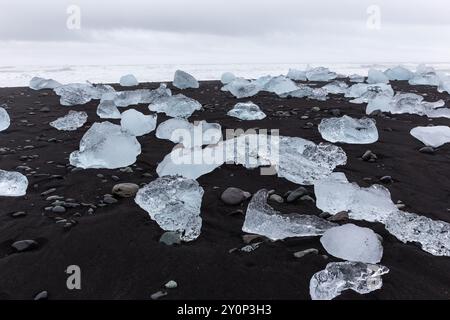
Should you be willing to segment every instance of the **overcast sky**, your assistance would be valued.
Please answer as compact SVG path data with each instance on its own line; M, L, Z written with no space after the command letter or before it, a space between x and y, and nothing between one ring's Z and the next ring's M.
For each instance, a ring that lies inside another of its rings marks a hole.
M397 0L383 1L347 0L311 1L289 0L70 0L0 0L0 65L51 64L158 64L173 63L289 63L378 62L450 62L450 2L446 0ZM69 16L67 9L71 4L79 6L81 13L81 29L67 29L66 23ZM380 29L367 28L367 20L375 15L367 14L367 8L376 4L380 11Z

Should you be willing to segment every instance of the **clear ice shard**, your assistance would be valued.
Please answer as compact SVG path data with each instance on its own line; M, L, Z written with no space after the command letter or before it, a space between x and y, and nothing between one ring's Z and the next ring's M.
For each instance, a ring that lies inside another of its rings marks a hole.
M28 185L28 181L26 177L22 174L18 172L9 171L1 170L0 168L0 196L15 197L21 196L25 195Z
M306 81L307 79L306 75L306 71L304 71L296 69L289 69L288 74L287 73L286 77L292 80L299 81Z
M62 117L58 118L50 123L50 125L58 130L67 131L74 131L83 126L86 122L88 118L88 116L86 112L82 111L76 111L70 110L67 115L66 115Z
M101 100L113 100L117 107L127 107L133 105L144 103L148 104L161 99L169 97L172 95L171 90L167 88L166 84L160 84L159 88L153 90L149 89L139 89L131 91L124 91L118 92L113 95L103 96Z
M358 103L356 104L366 103L374 99L379 96L385 96L391 99L394 95L394 92L392 88L389 84L380 83L376 84L370 84L358 83L351 86L346 92L345 97L356 98L350 101L352 103Z
M383 248L379 237L370 228L364 228L351 224L345 224L345 225L333 227L325 232L321 238L320 241L326 251L333 256L345 260L357 262L374 263L380 263L383 253Z
M121 122L120 120L121 127L123 131L135 136L141 136L149 133L155 130L157 121L157 115L155 114L150 115L146 115L134 109L130 109L123 112L121 116Z
M272 240L279 240L291 237L305 237L322 235L326 231L337 225L314 215L305 215L296 213L286 214L282 214L267 204L268 192L265 188L254 194L247 208L245 219L242 230L247 233L262 235Z
M283 76L276 76L278 77L273 77L268 81L267 81L263 87L263 90L269 92L275 93L275 94L279 95L297 90L298 88L296 84L290 79Z
M157 168L157 172L160 176L172 174L177 174L191 178L196 179L202 175L212 171L226 162L238 164L250 169L262 166L271 166L279 176L298 184L311 185L327 176L339 165L345 165L347 158L345 152L339 147L329 144L316 144L310 141L296 137L273 136L261 134L244 134L235 138L229 139L207 147L203 149L199 148L177 148L167 155Z
M312 300L330 300L340 295L342 291L348 290L352 290L360 294L365 294L380 289L382 286L382 275L386 274L390 271L387 267L380 265L345 261L347 262L334 262L328 263L325 269L314 274L310 281L310 295Z
M446 143L450 143L450 127L446 126L429 126L423 127L419 126L414 128L409 132L414 137L419 140L427 146L430 146L436 148L441 146Z
M199 88L199 84L198 82L193 76L186 72L179 70L178 69L175 73L174 77L173 84L176 88L182 89L193 88Z
M103 119L119 119L121 118L121 114L114 102L115 101L109 100L101 100L97 108L97 112L96 112L99 117Z
M324 101L327 99L328 91L324 88L314 88L310 87L307 85L303 84L299 84L298 86L297 84L297 89L293 91L281 94L280 93L280 97L284 98L288 97L301 98L307 97L308 98L316 100Z
M345 82L341 81L334 81L322 87L324 89L329 93L334 94L344 94L347 92L348 86Z
M259 120L263 119L267 116L266 115L259 107L259 106L250 101L245 103L241 102L236 104L232 109L227 112L227 115L243 120Z
M0 108L0 132L6 130L10 125L10 121L11 121L8 113L5 108L1 107Z
M366 114L369 114L376 110L379 110L383 112L389 112L392 114L416 114L431 117L445 117L450 118L450 109L446 108L442 108L445 104L443 100L439 100L435 102L426 102L422 96L412 93L397 93L394 97L384 96L381 95L376 97L369 102L366 109Z
M132 74L128 74L123 76L120 78L120 85L123 86L135 86L139 85L139 83L135 76Z
M389 82L389 78L381 71L374 69L370 69L368 72L368 74L367 83L372 84L384 83L388 83Z
M202 108L202 105L197 101L181 94L178 94L173 96L162 98L155 101L149 105L149 110L160 113L165 113L167 116L177 118L187 118L192 115L192 113Z
M365 81L365 77L361 75L356 74L352 74L348 77L350 81L350 82L359 83L361 83Z
M229 72L226 72L222 74L221 79L222 84L226 85L227 84L235 80L236 78L236 77L233 73Z
M81 105L85 104L94 99L101 99L104 94L106 94L115 92L114 88L108 85L95 85L88 83L75 83L63 85L53 89L56 94L60 97L60 104L64 106L68 106Z
M426 66L422 64L418 66L416 71L414 75L408 82L412 85L427 85L438 86L440 81L440 79L433 67L427 66Z
M58 87L62 85L62 84L52 79L46 79L38 77L34 77L30 80L29 87L34 90L49 89L53 89Z
M439 85L438 88L438 92L445 92L450 93L450 77L448 76L442 76L440 79Z
M261 90L261 86L254 82L241 78L236 78L236 79L224 86L221 90L224 91L228 91L234 96L237 98L243 98L250 97L255 95Z
M202 220L200 216L200 210L204 191L195 180L185 178L178 176L165 176L156 179L143 187L136 194L135 201L143 210L147 211L151 218L156 221L161 228L166 231L178 232L182 241L191 241L196 239L200 234L202 224Z
M216 144L222 139L222 133L220 124L214 123L209 123L205 121L196 122L193 124L188 122L186 119L172 118L161 123L156 130L156 138L169 140L175 143L181 143L185 148L198 147L203 145Z
M315 67L317 68L312 68L307 70L306 72L306 76L309 81L329 81L334 79L337 78L337 74L335 72L331 72L328 68L322 67Z
M414 75L414 73L408 69L404 67L400 66L395 67L387 69L384 73L385 73L389 80L410 80Z
M369 118L355 119L345 115L343 117L335 118L328 118L322 119L318 127L318 129L323 139L332 143L339 142L351 144L370 144L376 142L378 139L378 132L375 121Z
M120 126L107 122L94 123L89 130L85 133L80 142L79 151L72 152L70 156L70 164L74 166L86 169L89 168L99 168L114 169L128 166L135 163L137 157L141 152L141 147L135 136L122 131Z

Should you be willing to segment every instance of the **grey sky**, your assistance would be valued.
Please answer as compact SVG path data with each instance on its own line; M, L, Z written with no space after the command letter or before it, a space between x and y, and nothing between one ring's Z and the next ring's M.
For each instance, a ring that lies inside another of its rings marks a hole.
M450 3L446 0L404 0L388 1L342 0L338 1L262 0L109 0L16 0L12 1L0 0L0 65L29 64L65 64L208 63L271 62L384 62L388 61L405 62L449 62L450 44ZM67 8L71 3L81 8L81 30L66 29ZM381 11L381 30L370 30L366 25L368 15L366 11L370 5L378 5Z

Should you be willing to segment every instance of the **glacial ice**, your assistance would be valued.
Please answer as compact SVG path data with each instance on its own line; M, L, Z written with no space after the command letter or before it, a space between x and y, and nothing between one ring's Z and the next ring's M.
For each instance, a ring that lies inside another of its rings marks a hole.
M141 136L149 133L155 130L157 121L157 115L155 114L150 115L146 115L134 109L130 109L123 112L121 116L121 120L120 122L122 130L132 135L137 136Z
M389 80L410 80L414 75L414 73L408 69L404 67L400 66L395 67L387 69L384 73L385 73Z
M337 78L337 74L335 72L331 72L328 68L322 67L318 67L316 68L311 68L306 71L306 76L309 81L329 81L334 79Z
M70 110L67 115L66 115L62 117L58 118L50 123L50 125L58 130L67 131L74 131L83 126L86 122L88 118L88 116L86 112L82 111L76 111Z
M321 238L320 241L326 251L333 256L345 260L357 262L374 263L380 263L383 253L383 248L378 236L370 228L364 228L351 224L345 224L345 225L333 227L325 232Z
M370 84L358 83L351 86L346 92L345 97L356 98L349 102L359 104L363 103L367 103L379 96L388 97L394 97L394 92L392 88L389 84L380 83L376 84Z
M165 113L167 116L177 118L187 118L192 115L193 112L202 108L202 105L197 101L181 94L178 94L173 96L158 99L149 105L149 110L160 113Z
M147 211L151 218L156 221L163 230L180 233L181 240L186 241L191 241L196 239L200 234L202 224L202 220L200 216L200 210L204 191L197 181L177 176L165 176L156 179L143 187L136 194L135 201L143 210Z
M109 100L101 100L97 108L97 112L96 112L99 117L103 119L119 119L121 118L121 114L114 102L115 101Z
M306 81L307 79L306 75L306 71L299 70L295 69L289 69L288 73L286 77L292 80L299 81Z
M297 85L290 79L283 76L276 76L278 77L273 77L268 81L265 84L262 88L262 90L280 95L285 93L294 91L298 89Z
M314 88L310 87L307 85L303 84L299 84L297 89L293 91L285 93L280 95L280 97L284 98L291 97L298 98L302 98L306 97L312 99L321 101L325 101L327 99L328 91L324 88Z
M34 90L49 89L54 89L62 85L62 84L52 79L46 79L38 77L34 77L30 80L29 87Z
M222 74L221 79L222 84L226 85L227 84L235 80L236 78L236 77L233 73L229 72L226 72Z
M370 69L368 72L368 74L367 83L372 84L384 83L388 83L389 81L388 77L381 71L374 69Z
M260 109L258 105L257 105L252 102L247 102L243 103L241 102L236 104L233 108L227 112L227 115L243 120L260 120L265 118L266 116L264 112Z
M361 83L365 81L365 77L357 74L352 74L348 76L348 77L350 81L350 82L357 83Z
M237 98L244 98L253 96L257 94L261 89L260 85L258 85L255 83L245 79L241 78L236 78L236 79L224 86L221 90L224 91L228 91L234 96Z
M0 108L0 132L6 130L10 125L10 121L11 121L8 113L5 108L1 107Z
M139 83L135 76L132 74L128 74L123 76L120 78L120 85L123 86L135 86L139 85Z
M268 192L265 188L255 193L248 205L242 231L252 234L262 235L272 240L278 240L293 237L305 237L322 235L326 231L337 225L314 215L306 215L294 213L284 215L277 211L267 204Z
M64 106L70 106L86 104L93 99L101 99L104 94L111 93L115 91L111 86L107 85L95 85L88 83L75 83L71 84L63 85L53 89L56 94L60 97L60 104Z
M409 132L414 137L419 140L427 146L430 146L436 148L441 146L446 143L450 143L450 127L446 126L429 126L423 127L419 126L414 128Z
M9 171L1 170L0 168L0 196L16 197L25 195L28 185L28 179L22 174L18 172Z
M198 147L204 145L214 144L220 141L222 137L222 133L220 124L214 123L209 123L205 121L201 121L193 124L184 119L172 118L161 123L156 130L156 137L160 139L166 139L176 143L182 143L185 148Z
M450 94L450 77L448 76L442 76L440 79L438 88L438 92L446 92Z
M341 81L334 81L330 83L329 83L322 87L324 89L329 93L334 94L344 94L347 92L348 86L345 82Z
M323 139L333 143L338 142L353 144L370 144L376 142L378 139L378 132L375 121L369 118L355 119L346 115L342 117L336 118L326 118L322 119L318 127L318 129Z
M158 88L153 90L147 89L140 89L129 91L125 91L117 92L112 96L103 96L101 100L113 100L117 107L127 107L131 105L141 104L146 103L151 103L160 99L166 98L172 96L171 90L167 88L166 84L161 84Z
M408 82L412 85L425 85L438 86L440 81L439 77L433 67L428 66L424 65L419 65L414 75Z
M328 263L325 269L314 274L310 281L310 295L312 300L330 300L340 295L342 291L348 290L352 290L360 294L366 294L381 288L382 286L382 275L387 274L390 270L386 267L381 265L345 261L347 262L334 262Z
M174 86L180 89L193 88L199 88L199 84L198 82L193 76L186 72L179 70L178 69L175 73L173 83Z
M70 164L74 166L86 169L89 168L101 168L114 169L128 166L132 164L136 161L136 157L141 153L141 147L135 136L129 134L121 130L121 126L107 122L94 123L89 130L85 133L80 142L79 151L72 152L70 156Z

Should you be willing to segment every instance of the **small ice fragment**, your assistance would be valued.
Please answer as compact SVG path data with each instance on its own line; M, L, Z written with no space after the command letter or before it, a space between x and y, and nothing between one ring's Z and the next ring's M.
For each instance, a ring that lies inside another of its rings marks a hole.
M234 96L237 98L243 98L250 97L255 95L262 89L260 84L255 83L242 78L236 78L236 79L224 86L221 90L224 91L228 91Z
M121 114L114 102L115 101L109 100L101 100L100 103L97 108L97 114L100 118L105 119L119 119L121 118Z
M49 89L53 89L58 87L62 84L52 79L46 79L38 77L34 77L30 80L29 87L34 90Z
M146 115L134 109L130 109L123 112L121 116L121 121L120 123L123 131L127 132L135 136L141 136L149 133L156 128L157 118L157 114L150 115Z
M18 172L9 171L1 170L0 168L0 196L15 197L21 196L25 195L28 185L28 181L26 177L22 174Z
M165 113L167 116L179 118L186 118L192 115L193 112L202 108L202 105L197 101L181 94L178 94L174 96L166 97L162 98L155 101L149 105L149 110L160 113Z
M50 125L58 130L67 131L74 131L83 126L86 122L88 118L88 116L86 112L82 111L76 111L70 110L67 115L66 115L55 120L51 122L50 121Z
M355 119L345 115L343 117L335 118L328 118L322 119L318 127L318 129L323 139L333 143L338 142L353 144L370 144L376 142L378 139L378 132L375 121L369 118Z
M370 69L368 72L368 74L367 83L372 84L384 83L388 83L389 81L388 77L381 71L374 69Z
M191 75L186 72L179 70L178 69L175 73L173 83L174 86L180 89L193 88L199 88L199 84L197 80Z
M228 111L227 115L243 120L260 120L265 118L266 116L264 112L259 108L259 106L251 102L248 102L244 103L240 102L235 105L232 109Z
M414 137L419 140L427 146L430 146L436 148L441 146L446 143L450 143L450 127L446 126L428 126L424 127L421 126L413 128L409 133Z
M278 95L284 94L285 93L294 91L298 89L297 85L290 79L283 76L279 76L277 77L273 77L263 86L263 90L268 92L272 92Z
M222 74L221 79L222 84L226 85L227 84L235 80L236 78L236 77L233 73L229 72L226 72Z
M139 85L139 83L135 76L132 74L128 74L123 76L120 78L120 85L123 86L135 86Z
M335 227L326 231L320 240L325 250L330 254L335 257L350 261L370 263L376 263L380 262L383 254L383 247L378 237L371 229L359 227L353 224L346 224L344 225Z
M312 300L330 300L340 295L342 291L348 290L352 290L360 294L366 294L382 287L382 280L381 276L388 273L389 269L385 266L358 262L347 262L334 262L328 263L325 269L314 274L310 281L310 295Z
M101 168L114 169L128 166L136 162L136 158L141 152L141 147L135 136L122 131L120 126L107 122L94 123L89 130L85 133L80 142L79 151L72 152L70 156L70 164L74 166L86 169L89 168Z
M262 235L272 240L278 240L293 237L302 237L323 235L326 230L336 226L335 224L314 215L305 215L294 213L284 215L277 211L267 204L268 192L265 188L254 194L247 208L245 219L242 229L244 232Z
M202 220L200 216L200 210L204 191L197 181L177 176L165 176L156 179L143 187L136 193L135 202L150 215L151 219L155 220L163 230L177 232L181 234L181 240L186 241L191 241L196 239L200 234L202 224Z
M5 108L1 107L0 108L0 132L6 130L10 125L10 118L8 113Z

